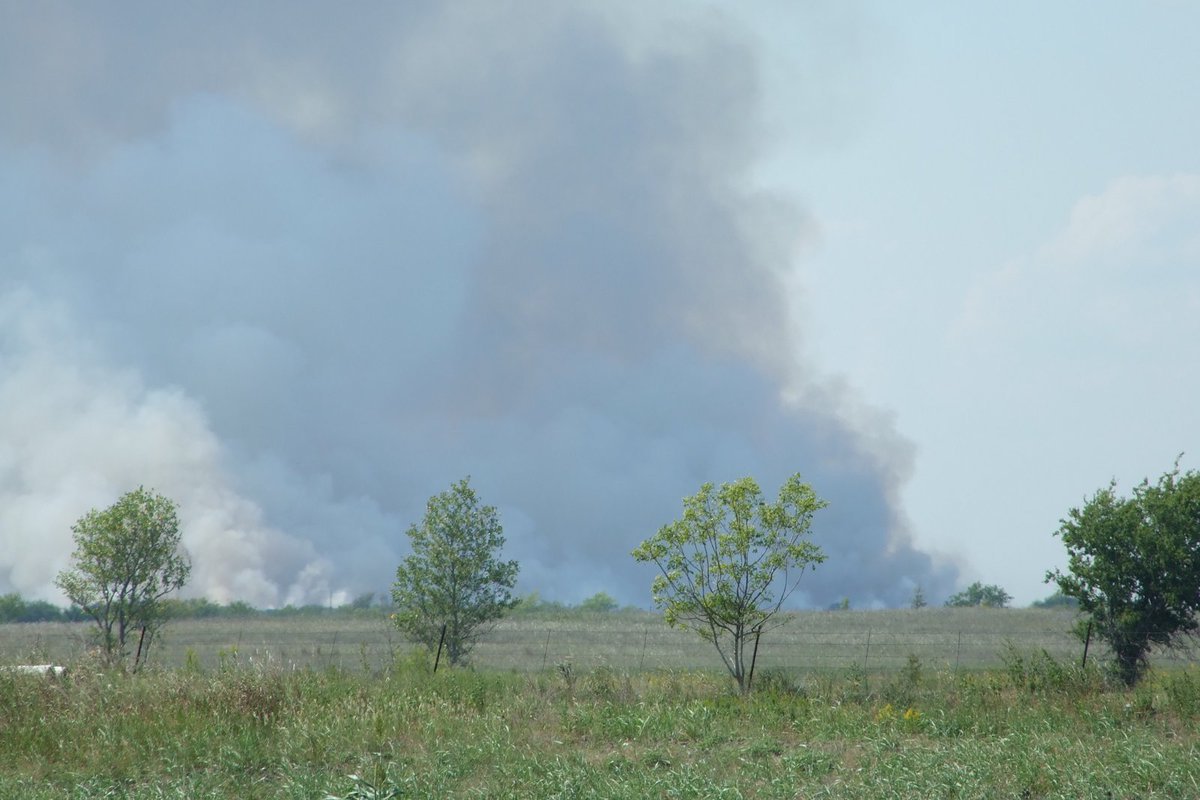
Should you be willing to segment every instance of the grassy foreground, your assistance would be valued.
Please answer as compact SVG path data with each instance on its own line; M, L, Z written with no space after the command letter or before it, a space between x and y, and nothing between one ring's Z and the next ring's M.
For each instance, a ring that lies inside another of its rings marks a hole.
M78 668L64 681L0 673L0 797L9 798L442 798L1169 798L1200 797L1200 672L1165 670L1131 693L1108 685L1098 673L1011 649L1004 669L956 674L927 668L914 658L901 670L870 676L856 669L805 677L781 671L763 672L756 695L742 700L714 673L662 670L631 674L606 667L577 671L566 663L530 673L431 670L421 655L407 656L385 670L287 668L228 659L224 667L159 669L132 676Z

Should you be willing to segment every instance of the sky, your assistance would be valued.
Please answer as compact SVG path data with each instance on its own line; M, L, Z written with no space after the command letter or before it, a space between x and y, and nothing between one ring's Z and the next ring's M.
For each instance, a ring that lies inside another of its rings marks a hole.
M72 522L141 484L177 500L193 571L189 594L266 605L337 601L388 588L427 498L467 475L483 501L498 508L523 591L571 603L603 590L625 603L648 605L652 571L628 555L704 483L754 476L769 496L796 471L829 503L812 527L829 560L802 579L796 605L906 606L917 586L935 603L974 580L1002 585L1022 605L1051 593L1043 575L1066 561L1054 532L1067 511L1115 478L1120 490L1197 460L1200 313L1200 54L1189 39L1200 18L1193 3L532 3L281 4L0 3L0 590L58 601L53 577L69 563Z

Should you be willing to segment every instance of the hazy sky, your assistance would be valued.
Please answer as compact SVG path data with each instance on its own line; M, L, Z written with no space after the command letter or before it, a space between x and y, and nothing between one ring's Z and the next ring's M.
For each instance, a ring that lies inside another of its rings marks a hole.
M426 498L468 473L483 500L498 507L525 590L572 602L600 590L645 605L651 574L628 551L673 517L701 483L755 475L769 494L797 470L831 503L813 527L830 560L803 582L802 604L904 605L917 584L936 602L974 579L1004 585L1022 604L1050 593L1041 576L1064 561L1053 532L1068 509L1115 477L1123 488L1195 458L1200 368L1191 353L1200 336L1200 71L1200 9L1189 3L661 3L608 3L198 4L8 3L0 8L0 590L56 598L52 576L66 564L72 521L141 483L177 499L195 569L191 592L264 604L324 601L387 588Z
M766 48L780 54L770 90L781 145L761 174L790 188L815 220L818 241L798 261L804 352L827 372L845 380L865 404L891 414L896 430L915 445L913 472L901 495L918 544L963 558L964 578L1002 584L1023 603L1045 595L1044 570L1065 563L1060 542L1051 535L1066 512L1115 477L1121 491L1168 470L1182 451L1184 469L1200 467L1200 358L1200 102L1200 53L1193 34L1200 22L1200 5L1166 0L1146 3L876 3L854 6L837 17L844 40L819 67L788 47L787 38L812 19L804 12L762 25ZM801 97L788 98L786 77L835 64L824 114L835 134L809 141L800 133L810 118Z

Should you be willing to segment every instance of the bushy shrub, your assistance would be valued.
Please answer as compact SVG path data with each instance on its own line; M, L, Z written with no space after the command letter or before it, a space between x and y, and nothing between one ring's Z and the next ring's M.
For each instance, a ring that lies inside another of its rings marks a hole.
M917 700L923 677L923 667L919 658L914 654L909 654L906 664L882 689L882 698L889 704L897 708L904 709L913 705Z
M1044 649L1023 653L1010 641L1001 656L1008 677L1014 687L1024 689L1030 692L1055 692L1081 695L1102 691L1106 683L1104 675L1100 669L1094 666L1083 667L1073 664L1059 662Z
M752 689L756 694L782 697L787 698L806 696L806 691L793 674L784 668L769 668L755 674Z

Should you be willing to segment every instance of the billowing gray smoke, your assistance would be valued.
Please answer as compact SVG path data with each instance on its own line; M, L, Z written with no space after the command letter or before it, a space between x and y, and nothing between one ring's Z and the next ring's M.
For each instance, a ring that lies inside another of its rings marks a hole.
M904 604L917 583L932 597L951 588L955 571L913 548L896 497L911 455L890 429L853 418L836 391L798 364L782 280L805 221L786 201L752 190L748 177L760 154L756 65L751 49L721 21L675 21L663 37L626 35L617 12L605 18L557 3L276 7L60 6L8 5L0 17L0 441L0 589L56 599L51 580L69 555L71 521L142 482L178 499L195 568L193 592L263 604L321 601L387 587L426 498L468 473L485 501L499 506L524 589L570 602L604 589L626 602L646 603L650 573L629 558L631 548L672 518L701 483L754 475L769 493L797 470L831 503L815 527L829 562L805 580L803 602L822 605L848 595L857 606Z

